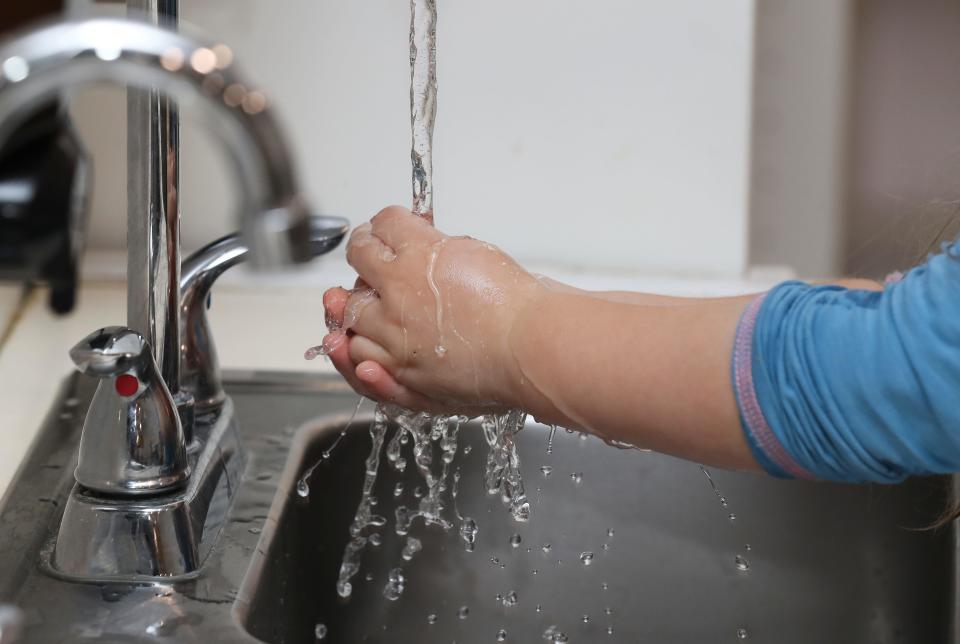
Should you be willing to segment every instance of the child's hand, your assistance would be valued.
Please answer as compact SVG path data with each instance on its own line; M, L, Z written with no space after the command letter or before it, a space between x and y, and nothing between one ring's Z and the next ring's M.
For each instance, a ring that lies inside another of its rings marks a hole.
M542 288L536 279L496 247L470 238L446 236L403 207L389 207L351 233L346 259L360 274L354 290L332 288L323 295L330 334L323 341L335 366L358 392L372 398L419 410L468 413L512 406L521 376L508 341L518 312L536 298Z

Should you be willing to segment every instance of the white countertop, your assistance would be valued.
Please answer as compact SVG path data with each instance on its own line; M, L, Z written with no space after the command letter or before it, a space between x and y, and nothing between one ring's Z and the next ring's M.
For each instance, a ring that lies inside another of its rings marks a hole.
M0 285L0 328L13 327L0 350L0 493L5 490L53 402L62 380L73 368L66 352L80 339L97 328L125 322L125 294L123 253L96 253L88 256L76 311L61 318L48 312L45 289L37 289L21 303L21 288ZM228 368L311 371L332 371L332 366L322 360L307 362L302 358L305 348L319 343L325 333L321 295L326 288L338 284L352 285L353 274L340 255L334 255L297 272L263 277L238 269L224 275L214 291L210 318L222 367ZM710 280L687 278L636 276L565 271L547 268L540 271L567 283L584 288L615 290L633 290L679 295L722 295L762 291L770 286L772 279L740 280Z

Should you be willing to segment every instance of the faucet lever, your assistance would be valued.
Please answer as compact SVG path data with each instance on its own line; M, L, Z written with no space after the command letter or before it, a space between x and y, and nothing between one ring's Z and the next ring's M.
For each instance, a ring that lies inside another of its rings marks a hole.
M73 347L69 353L79 371L85 374L101 377L119 375L126 371L142 368L148 343L140 334L122 326L112 326L103 328L90 334Z
M79 461L75 474L77 482L85 488L109 495L141 495L163 493L181 487L188 478L189 470L184 433L175 403L159 373L148 341L138 333L126 327L112 326L94 331L72 348L69 354L80 372L101 379L86 419L80 445Z

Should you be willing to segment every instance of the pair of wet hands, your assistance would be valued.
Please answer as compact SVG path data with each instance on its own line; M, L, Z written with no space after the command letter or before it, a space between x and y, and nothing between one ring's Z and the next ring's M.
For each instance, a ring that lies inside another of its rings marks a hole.
M396 206L385 209L351 233L346 258L359 276L352 291L339 287L327 290L323 297L328 331L322 345L336 368L358 393L378 401L394 403L406 408L441 413L474 415L517 406L522 402L514 399L522 374L511 349L520 312L535 300L542 284L497 247L471 238L447 236L405 208Z

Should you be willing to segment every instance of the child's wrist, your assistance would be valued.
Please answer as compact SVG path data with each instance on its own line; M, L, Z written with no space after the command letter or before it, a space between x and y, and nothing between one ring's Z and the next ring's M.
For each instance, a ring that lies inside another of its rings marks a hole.
M503 361L504 365L504 380L501 384L503 401L513 408L521 408L531 412L543 408L543 397L528 374L540 371L534 363L537 353L527 350L534 338L543 343L542 332L543 311L550 306L551 290L537 283L520 300L520 305L515 313L506 338Z

